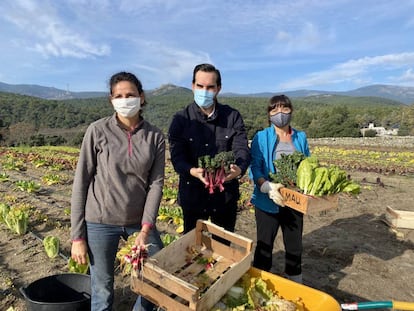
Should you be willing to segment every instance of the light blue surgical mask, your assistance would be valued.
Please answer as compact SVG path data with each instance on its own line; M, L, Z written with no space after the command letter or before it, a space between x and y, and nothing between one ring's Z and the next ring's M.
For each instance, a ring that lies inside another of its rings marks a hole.
M214 103L214 101L215 93L213 92L201 89L195 89L194 92L194 100L199 107L205 109L211 107Z

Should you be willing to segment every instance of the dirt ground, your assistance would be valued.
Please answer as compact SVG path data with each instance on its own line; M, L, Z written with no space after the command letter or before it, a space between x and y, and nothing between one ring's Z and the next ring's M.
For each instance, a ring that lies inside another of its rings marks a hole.
M383 176L373 173L351 172L352 178L362 182L363 192L355 198L341 193L339 200L339 208L318 213L305 215L304 224L303 280L305 285L318 289L334 297L339 303L390 300L414 302L414 230L397 228L391 228L384 222L386 207L401 210L414 212L413 177L391 176ZM279 233L274 250L273 273L282 275L284 262L283 242ZM254 236L252 219L252 215L243 212L238 221L238 233L247 236ZM380 183L376 182L380 177Z
M363 172L349 172L354 180L361 182L363 192L356 197L340 194L339 208L305 216L303 267L304 284L320 290L332 296L339 302L390 300L414 302L414 230L389 227L384 221L384 217L387 205L395 209L414 212L414 176L388 176ZM0 310L7 310L11 307L16 311L26 310L25 301L18 289L40 278L55 274L67 272L65 256L69 256L70 247L69 238L69 218L67 210L70 206L71 177L69 173L67 185L46 187L36 196L14 191L13 185L8 182L0 183L0 196L14 195L20 201L36 206L36 220L30 224L29 230L41 237L51 235L60 236L62 255L52 260L47 257L39 240L31 233L21 236L14 235L4 224L0 224ZM121 275L118 270L116 277L116 300L114 311L131 310L135 297L129 287L129 278ZM239 212L236 232L244 236L255 239L254 215L251 210L245 209ZM284 261L283 244L279 233L274 249L273 273L282 274ZM9 173L13 179L41 178L36 171L28 169L24 172ZM159 224L160 230L171 230L163 224Z

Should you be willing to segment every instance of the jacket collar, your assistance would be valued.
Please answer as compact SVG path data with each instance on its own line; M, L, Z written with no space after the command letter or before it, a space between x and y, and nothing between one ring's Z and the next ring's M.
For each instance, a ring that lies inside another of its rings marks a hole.
M201 109L194 101L192 104L193 111L194 109L201 119L202 120L207 122L211 122L217 119L218 116L219 106L218 102L215 102L213 111L210 115L206 115Z

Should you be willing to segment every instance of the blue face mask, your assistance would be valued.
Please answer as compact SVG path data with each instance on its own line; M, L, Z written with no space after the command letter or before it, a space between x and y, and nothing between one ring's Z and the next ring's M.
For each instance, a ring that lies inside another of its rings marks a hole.
M215 93L210 91L199 89L195 89L194 92L194 100L199 107L205 109L211 107L214 103L214 101Z

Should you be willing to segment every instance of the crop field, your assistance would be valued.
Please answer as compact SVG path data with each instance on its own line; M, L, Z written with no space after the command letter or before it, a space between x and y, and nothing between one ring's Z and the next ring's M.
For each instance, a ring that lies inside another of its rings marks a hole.
M62 194L62 187L66 191L63 198L66 214L70 215L70 187L77 161L79 149L68 147L18 147L14 148L0 148L0 182L9 190L0 192L0 203L12 205L19 201L25 201L24 196L33 198L42 197L47 193L55 191ZM347 146L346 147L322 145L311 146L311 153L317 157L322 165L335 165L349 172L356 171L362 171L410 176L414 176L414 150L397 149L392 151L378 151L373 147L369 148L365 147L359 148ZM173 170L171 163L167 160L165 184L163 194L163 198L160 209L160 221L177 225L177 232L181 233L182 225L181 212L176 204L178 177ZM242 179L241 188L240 209L248 208L252 185L246 176ZM35 205L29 208L25 205L30 219L32 220L38 212ZM170 236L165 240L171 240Z
M63 216L69 235L70 195L70 187L76 166L79 149L68 147L18 147L14 148L0 148L0 181L3 185L3 189L0 193L0 203L6 204L12 207L16 205L26 211L29 221L27 225L29 229L33 227L30 223L35 224L39 222L39 212L36 208L36 199L41 200L47 194L54 192L61 194L62 203L65 207ZM377 151L372 148L363 148L320 145L311 146L311 153L317 157L322 165L336 165L352 174L352 171L362 171L409 176L414 176L414 150ZM176 202L178 183L178 175L173 171L171 163L167 160L165 184L163 192L163 198L160 208L159 221L175 225L177 234L182 233L182 214ZM249 208L249 201L252 188L251 183L246 176L241 180L241 197L239 203L239 209ZM165 238L165 244L178 237L172 237L168 234ZM31 203L22 204L26 201ZM45 219L49 218L45 214Z
M405 151L401 150L393 151L380 151L363 148L349 148L325 146L315 146L311 151L319 160L323 165L336 165L346 170L355 170L376 172L380 173L405 175L414 174L414 151Z
M0 148L0 182L7 186L10 192L0 194L0 203L8 204L13 203L13 197L21 197L23 192L27 196L35 197L45 193L55 191L65 185L67 189L72 180L79 152L78 148L64 147L18 147L14 148ZM311 146L311 153L318 158L321 164L326 166L335 165L349 172L356 171L376 172L382 174L393 174L410 176L414 175L414 150L376 151L373 147L369 148L344 147L321 145ZM167 159L166 174L163 199L160 210L160 220L166 222L172 222L178 226L179 234L181 230L180 212L174 209L179 209L176 204L178 177L172 169L171 164ZM251 190L251 185L246 175L242 180L241 188L240 209L248 207ZM70 214L69 202L66 202L66 213ZM35 206L29 211L31 216L36 210ZM66 192L66 200L69 201L70 192Z
M67 147L22 147L8 148L0 147L0 232L2 236L0 262L0 310L6 310L13 306L15 311L24 310L22 297L18 292L19 287L47 274L70 271L67 260L70 256L70 243L69 239L70 223L70 201L71 187L80 149ZM379 149L374 146L368 147L314 144L310 143L311 153L317 157L322 165L336 165L345 170L352 176L355 171L377 173L381 176L400 176L411 180L414 176L414 149L400 148ZM181 236L183 227L182 212L177 203L178 178L167 158L165 185L157 225L160 229L163 242L167 245ZM38 240L52 235L60 239L60 261L48 258ZM241 196L239 202L239 211L251 211L250 199L252 184L246 176L241 179ZM34 264L39 261L39 272L24 276L19 270L18 265L26 266L25 260L32 260ZM131 297L123 298L118 303L122 305L131 304ZM128 283L120 268L116 270L120 273L117 280ZM16 253L26 255L21 263ZM6 249L9 242L15 249ZM6 215L13 210L7 222ZM129 286L123 284L122 291ZM14 257L14 262L7 262Z

